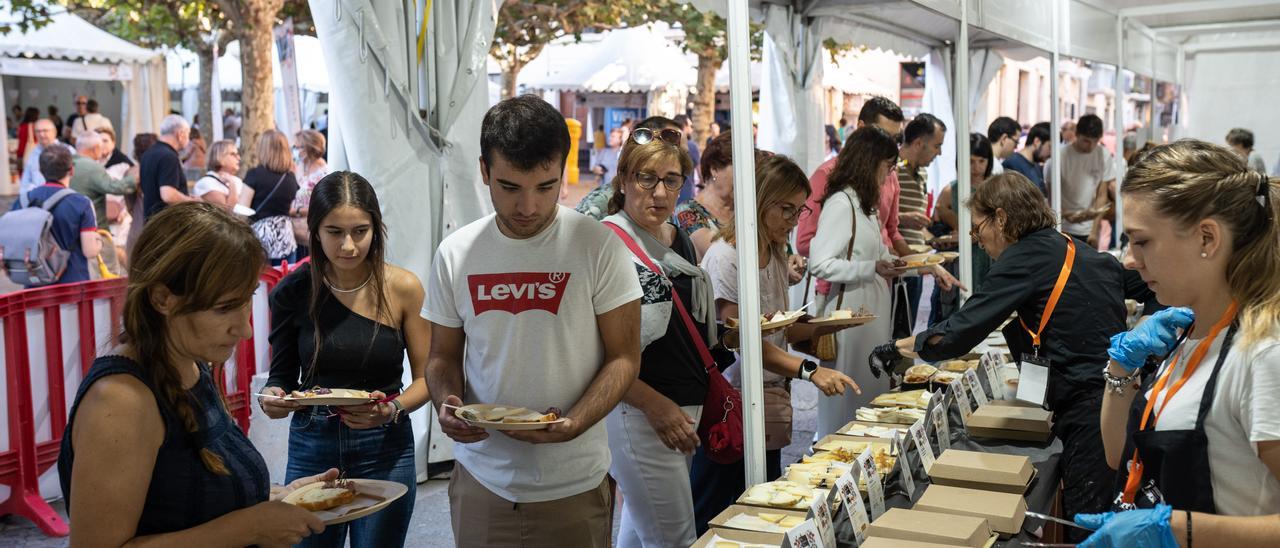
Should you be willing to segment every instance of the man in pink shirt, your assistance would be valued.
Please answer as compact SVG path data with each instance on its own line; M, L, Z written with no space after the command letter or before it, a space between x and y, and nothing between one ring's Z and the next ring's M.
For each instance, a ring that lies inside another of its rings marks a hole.
M898 256L912 254L898 229L900 224L909 228L925 228L929 222L927 218L900 219L898 212L900 186L896 170L890 170L882 187L879 208L882 237L886 245ZM809 256L810 242L815 235L823 201L826 195L828 179L837 162L838 156L823 163L810 178L811 194L806 204L812 213L801 219L797 227L797 251L804 256ZM897 139L901 136L904 117L902 111L896 104L886 98L876 96L867 101L861 110L857 122L858 129L868 124L878 126ZM826 295L831 284L823 280L817 280L817 292Z

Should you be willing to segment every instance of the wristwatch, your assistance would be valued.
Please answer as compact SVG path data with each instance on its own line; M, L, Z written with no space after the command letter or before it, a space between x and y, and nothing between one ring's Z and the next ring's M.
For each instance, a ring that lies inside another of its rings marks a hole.
M819 364L811 360L806 359L802 361L799 371L798 377L800 380L809 381L812 375L817 371Z

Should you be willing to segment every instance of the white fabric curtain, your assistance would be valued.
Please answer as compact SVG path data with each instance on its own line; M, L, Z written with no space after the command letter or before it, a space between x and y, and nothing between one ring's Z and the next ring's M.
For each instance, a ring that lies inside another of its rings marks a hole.
M824 107L825 100L821 83L823 67L821 42L789 7L770 5L766 8L766 19L760 92L760 114L758 141L758 147L791 157L806 173L813 173L825 158Z
M929 190L936 195L943 187L956 179L956 170L955 127L951 89L951 49L933 49L925 59L925 92L922 104L922 111L930 113L937 117L948 127L941 153L933 162L928 169Z
M121 116L121 127L117 127L118 141L122 150L131 154L132 150L132 139L137 133L156 132L162 119L169 110L169 92L167 84L167 73L163 56L147 63L131 63L132 79L122 82L124 89L124 98Z

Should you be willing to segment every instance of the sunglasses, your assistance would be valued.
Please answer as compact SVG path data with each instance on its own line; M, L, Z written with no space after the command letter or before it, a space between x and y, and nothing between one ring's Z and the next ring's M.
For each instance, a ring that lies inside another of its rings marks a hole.
M681 175L669 175L664 177L660 177L656 174L645 172L637 172L634 176L638 186L645 190L654 190L660 181L668 191L677 191L684 185L685 177Z
M669 128L657 130L646 128L640 128L635 130L631 134L631 139L639 145L644 145L650 143L656 138L675 146L679 146L681 142L682 134L679 130Z

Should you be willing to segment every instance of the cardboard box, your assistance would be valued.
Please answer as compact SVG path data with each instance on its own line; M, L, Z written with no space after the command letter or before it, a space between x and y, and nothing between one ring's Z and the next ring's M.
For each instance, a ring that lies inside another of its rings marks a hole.
M980 518L897 508L892 508L869 525L867 536L887 539L933 543L954 546L967 546L973 548L983 548L994 536L987 520Z
M974 411L967 423L967 430L972 437L1043 442L1051 438L1051 413L1043 408L992 402Z
M718 528L713 526L693 544L690 548L713 548L712 539L719 537L724 540L750 544L760 544L770 546L780 546L784 540L783 534L753 532Z
M860 548L955 548L951 545L923 542L910 541L897 539L889 539L876 537L866 538L864 543L860 545Z
M1024 494L1035 476L1035 471L1028 457L947 449L938 458L929 472L933 484L1018 494Z
M737 515L744 514L754 516L758 516L762 513L773 514L799 518L802 523L806 518L808 513L804 511L766 508L734 504L730 506L714 518L708 522L710 526L724 529L747 530L736 526L726 524Z
M987 520L992 529L1004 537L1015 535L1021 530L1027 508L1024 497L1014 494L937 485L930 485L912 509L925 511L983 518Z

